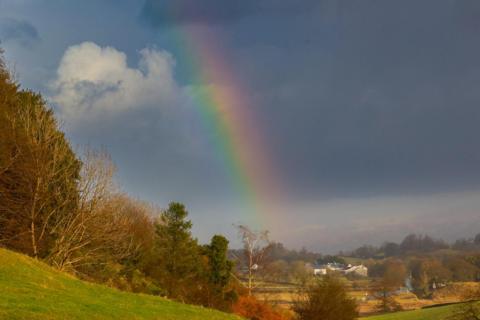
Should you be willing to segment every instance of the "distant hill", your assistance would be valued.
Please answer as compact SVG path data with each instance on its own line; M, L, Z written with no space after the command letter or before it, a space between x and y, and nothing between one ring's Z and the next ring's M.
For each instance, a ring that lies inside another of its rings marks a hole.
M240 320L236 316L200 307L192 306L170 301L162 298L147 295L122 292L105 286L87 283L67 274L59 272L45 264L26 256L0 248L0 319L110 319L157 319L180 320L200 319L225 320Z

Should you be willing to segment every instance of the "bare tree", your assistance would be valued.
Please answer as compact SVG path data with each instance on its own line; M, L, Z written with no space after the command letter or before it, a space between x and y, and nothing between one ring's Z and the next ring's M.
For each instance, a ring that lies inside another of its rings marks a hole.
M58 236L55 241L47 261L61 269L68 269L77 272L89 265L105 263L109 260L119 260L128 258L137 254L144 242L141 237L148 235L148 230L136 231L143 228L151 228L152 224L148 215L149 208L146 204L131 199L127 196L118 192L113 179L116 169L108 154L104 151L94 151L87 149L82 159L83 163L79 185L79 203L78 208L62 218L55 227L55 231ZM150 230L150 235L154 230Z
M248 271L248 280L247 287L249 295L251 295L251 292L254 287L254 274L265 257L268 250L270 244L269 237L269 233L267 230L259 231L254 231L249 227L245 225L236 226L244 247L244 253L247 265Z
M49 255L48 261L60 269L74 265L90 256L87 254L76 254L92 243L96 235L91 231L92 227L97 228L96 223L100 223L100 209L112 195L113 177L115 172L115 168L108 154L104 151L100 152L91 150L87 148L82 159L82 167L80 179L78 186L79 194L78 204L77 208L57 221L54 231L58 236L54 243Z

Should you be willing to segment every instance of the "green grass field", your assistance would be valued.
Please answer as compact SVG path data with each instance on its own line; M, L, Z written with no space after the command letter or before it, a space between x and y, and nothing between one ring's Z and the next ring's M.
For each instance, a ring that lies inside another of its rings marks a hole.
M199 319L228 320L241 319L235 316L204 308L177 303L158 297L123 292L103 286L89 283L79 280L67 274L61 273L40 262L23 255L0 249L0 319L123 319L169 319L174 320Z
M401 312L362 318L360 319L367 320L442 320L447 318L452 312L454 305L446 306L432 308Z

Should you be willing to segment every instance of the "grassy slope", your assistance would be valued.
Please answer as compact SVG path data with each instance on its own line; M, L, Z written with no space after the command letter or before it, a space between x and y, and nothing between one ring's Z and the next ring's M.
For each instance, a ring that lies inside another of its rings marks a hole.
M230 320L240 319L234 316L208 309L181 304L157 297L123 292L103 286L84 282L66 274L58 272L44 264L23 255L0 249L0 319L159 319L170 319L174 320L195 319Z
M447 318L452 312L456 306L454 305L445 306L432 308L401 312L363 318L360 319L369 320L442 320Z
M436 308L410 311L394 313L384 315L374 316L366 318L361 318L367 320L441 320L446 318L450 314L452 306L446 306L444 307L440 307Z

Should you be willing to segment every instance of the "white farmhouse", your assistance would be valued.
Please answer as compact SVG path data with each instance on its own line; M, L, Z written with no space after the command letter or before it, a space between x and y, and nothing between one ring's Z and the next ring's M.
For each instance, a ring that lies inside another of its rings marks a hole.
M315 276L320 275L326 275L327 273L327 269L325 268L319 267L317 268L313 268L313 271Z
M368 273L368 269L365 265L360 265L354 266L350 264L346 266L338 263L328 263L328 264L316 266L313 267L313 271L314 275L326 275L328 271L332 271L339 272L343 274L354 274L367 277Z
M362 276L368 276L368 268L362 264L362 265L355 266L351 266L342 271L345 274L351 274L351 273Z

